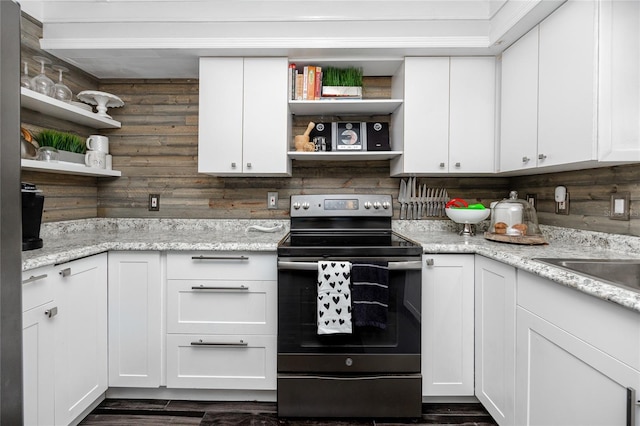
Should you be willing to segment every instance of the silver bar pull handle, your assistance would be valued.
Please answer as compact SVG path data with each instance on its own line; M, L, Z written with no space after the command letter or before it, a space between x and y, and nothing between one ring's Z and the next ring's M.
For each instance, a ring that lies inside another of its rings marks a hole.
M426 265L429 266L433 266L434 264L434 259L432 258L427 258L425 261Z
M57 315L58 311L58 308L56 307L52 307L52 308L45 311L44 314L49 318L51 318Z
M192 286L191 289L194 290L238 290L245 291L249 290L249 286L242 285L238 287L234 287L212 286L205 286L201 285L199 286Z
M67 277L71 275L71 268L66 268L61 270L60 269L59 274L63 277Z
M31 276L28 278L22 281L22 284L26 284L43 279L48 277L48 275L47 274L43 274L41 275L35 276Z
M631 387L627 387L627 401L626 408L627 406L626 425L629 426L635 426L636 424L635 420L636 406L639 402L636 397L636 390Z
M198 256L192 256L191 259L194 260L241 260L241 261L245 260L249 260L249 258L250 257L241 255L242 256L207 256L202 255Z
M248 346L248 342L243 341L245 340L241 340L238 342L206 342L201 339L197 341L190 342L191 346L207 346L230 347L246 347Z
M539 160L544 160L548 157L544 154L539 154L538 157Z
M306 262L284 261L278 261L277 265L278 269L285 270L317 270L318 267L316 262ZM399 261L397 262L389 262L388 266L390 270L418 270L422 269L422 261Z

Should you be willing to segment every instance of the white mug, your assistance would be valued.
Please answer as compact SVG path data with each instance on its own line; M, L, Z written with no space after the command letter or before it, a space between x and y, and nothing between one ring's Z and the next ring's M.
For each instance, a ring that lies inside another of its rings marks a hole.
M88 151L85 155L85 164L90 167L105 169L106 165L106 155L104 152L96 151Z
M108 137L100 135L90 135L86 142L87 148L92 151L98 151L107 154L109 153L109 141Z

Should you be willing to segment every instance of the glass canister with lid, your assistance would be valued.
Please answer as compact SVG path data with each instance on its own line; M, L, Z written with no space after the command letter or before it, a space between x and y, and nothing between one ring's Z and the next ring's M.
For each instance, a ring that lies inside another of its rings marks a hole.
M510 191L509 198L491 203L491 223L489 229L485 234L485 238L498 241L529 244L547 244L539 228L537 216L535 209L527 200L519 199L516 191Z

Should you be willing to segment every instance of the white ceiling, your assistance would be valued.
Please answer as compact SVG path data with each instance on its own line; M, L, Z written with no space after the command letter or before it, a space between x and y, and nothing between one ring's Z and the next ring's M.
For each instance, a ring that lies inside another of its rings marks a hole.
M295 59L316 58L396 58L419 55L492 55L500 52L567 0L257 0L21 0L20 4L25 12L43 23L42 49L100 78L198 78L198 56L284 55Z

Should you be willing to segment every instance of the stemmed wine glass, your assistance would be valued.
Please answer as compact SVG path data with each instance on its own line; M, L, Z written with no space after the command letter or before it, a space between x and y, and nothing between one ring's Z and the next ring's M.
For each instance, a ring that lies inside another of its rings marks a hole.
M72 92L69 87L62 83L62 74L70 70L63 66L57 65L53 65L52 69L59 72L59 79L57 83L53 87L53 97L57 99L62 101L69 102L72 100Z
M31 83L31 79L28 75L28 63L27 61L23 61L24 66L23 70L23 74L21 77L21 81L20 83L21 87L26 87L24 88L31 89L32 87Z
M45 64L51 64L51 60L47 58L40 56L34 56L33 59L41 64L41 72L31 80L32 90L48 96L53 96L53 91L54 83L51 79L46 76L45 71Z

